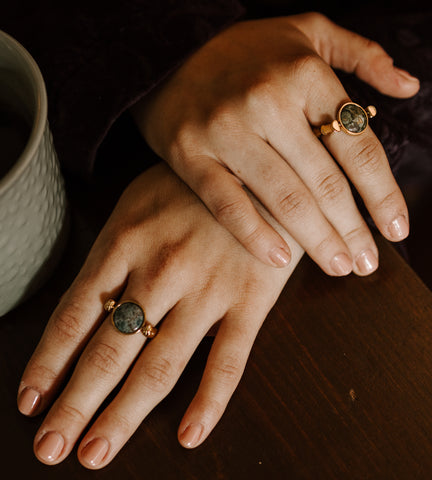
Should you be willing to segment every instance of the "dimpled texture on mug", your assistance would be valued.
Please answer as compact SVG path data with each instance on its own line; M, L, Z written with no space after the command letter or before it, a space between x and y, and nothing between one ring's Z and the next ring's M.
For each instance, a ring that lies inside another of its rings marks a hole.
M30 288L34 288L35 279L39 278L41 269L49 258L65 221L66 201L63 179L61 174L48 125L35 155L11 186L0 194L0 262L1 266L0 285L0 316L5 314L24 299Z

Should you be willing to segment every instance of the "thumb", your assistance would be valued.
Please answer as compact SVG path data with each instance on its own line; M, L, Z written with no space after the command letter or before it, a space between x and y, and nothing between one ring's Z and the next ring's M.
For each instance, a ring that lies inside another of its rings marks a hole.
M404 70L393 66L393 60L378 43L339 26L321 14L312 13L298 16L311 18L300 18L297 27L305 33L312 42L319 55L331 66L354 74L359 78L370 85L383 94L399 98L407 98L413 96L419 91L420 81Z

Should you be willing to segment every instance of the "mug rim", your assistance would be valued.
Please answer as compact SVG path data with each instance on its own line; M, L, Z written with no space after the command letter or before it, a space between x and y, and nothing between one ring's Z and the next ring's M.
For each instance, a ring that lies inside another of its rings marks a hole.
M10 35L2 30L0 30L0 37L3 37L23 58L30 69L36 88L36 111L28 140L24 149L11 168L0 180L0 195L13 185L31 161L37 150L45 130L47 115L47 97L45 85L41 72L36 62L27 50L15 39Z

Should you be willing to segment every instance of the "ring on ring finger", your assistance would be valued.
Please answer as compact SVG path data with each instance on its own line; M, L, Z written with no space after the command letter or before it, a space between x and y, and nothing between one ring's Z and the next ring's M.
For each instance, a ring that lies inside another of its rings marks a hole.
M134 301L125 301L118 303L112 299L108 299L104 305L104 310L111 314L112 323L118 331L124 334L133 334L139 331L147 338L153 338L157 335L158 330L146 320L143 307L138 303Z
M316 136L319 137L323 135L328 135L334 132L338 132L342 131L350 135L360 135L368 128L369 119L375 117L377 112L376 107L370 105L365 109L359 105L353 102L347 102L341 106L337 114L337 118L330 123L321 125L320 127L313 127L313 131Z

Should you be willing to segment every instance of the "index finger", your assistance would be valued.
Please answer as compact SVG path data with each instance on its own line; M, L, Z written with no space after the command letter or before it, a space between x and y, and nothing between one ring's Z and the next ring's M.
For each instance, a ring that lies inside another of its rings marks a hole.
M90 262L90 256L79 274L54 311L38 345L27 365L22 377L18 391L18 407L21 413L28 415L34 415L43 410L51 401L70 368L94 331L106 315L102 308L104 300L110 296L115 298L121 290L126 279L126 265L122 266L121 262L110 258L100 262ZM96 263L99 268L92 268Z

